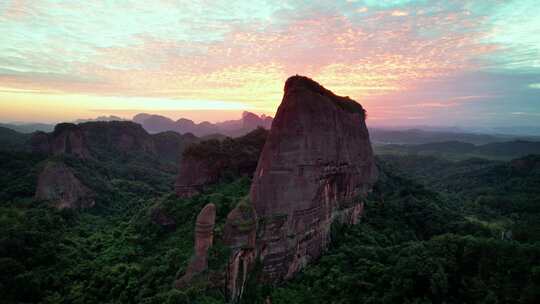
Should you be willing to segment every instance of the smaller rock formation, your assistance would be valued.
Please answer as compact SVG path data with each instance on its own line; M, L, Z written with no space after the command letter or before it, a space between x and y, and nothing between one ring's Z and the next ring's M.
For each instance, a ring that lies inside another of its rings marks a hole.
M194 254L190 263L183 277L177 280L175 284L177 288L182 288L187 283L196 275L206 270L208 266L208 251L213 243L213 233L216 215L216 208L214 204L210 203L203 208L197 217L195 228L195 237Z
M150 218L153 223L162 227L166 230L169 231L174 231L176 228L176 221L170 216L165 212L161 206L156 206L151 209L150 214Z
M36 132L31 139L32 150L35 152L53 155L60 155L64 154L73 155L84 160L90 158L90 153L87 148L82 130L76 125L68 123L63 123L57 125L52 133L48 134L43 132Z
M67 208L71 209L88 208L94 206L95 202L93 198L94 194L84 185L76 177L71 169L63 163L57 162L49 162L46 165L40 175L39 175L35 198L41 200L45 200L54 202L56 208L61 209Z
M157 154L153 138L139 125L132 122L122 121L114 121L106 122L101 121L97 122L90 122L78 124L66 123L58 124L52 133L37 132L31 137L32 152L41 153L57 156L58 155L71 155L81 159L89 159L105 155L111 155L133 153L138 153L150 155L155 155Z
M242 176L251 176L255 170L259 156L269 132L263 128L259 128L241 137L235 138L227 138L221 141L214 139L201 142L190 146L185 149L180 161L179 172L176 182L176 192L179 197L186 198L191 197L201 192L205 186L219 182L225 175Z
M256 254L256 239L257 217L254 209L249 202L247 196L228 214L224 232L224 243L230 247L231 253L227 267L226 280L227 289L230 293L227 297L234 302L240 299L244 291L249 273L255 264Z
M181 159L183 151L189 146L200 141L200 139L190 133L188 133L181 135L178 133L172 131L168 131L151 135L154 142L157 154L161 160L164 160L177 165Z
M223 161L217 158L214 154L219 154L218 150L220 145L219 141L215 140L211 140L189 148L184 153L180 163L180 173L177 178L175 186L177 195L182 198L188 198L198 194L203 190L204 186L217 182L219 179L219 175L224 165Z

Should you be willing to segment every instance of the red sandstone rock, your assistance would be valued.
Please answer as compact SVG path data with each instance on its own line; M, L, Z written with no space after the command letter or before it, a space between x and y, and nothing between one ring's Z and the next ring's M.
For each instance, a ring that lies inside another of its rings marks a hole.
M255 211L247 198L238 204L238 206L229 213L227 217L224 233L224 243L231 248L231 255L229 259L226 276L227 280L226 284L229 291L229 298L234 302L241 298L244 291L248 276L255 263L256 255L256 239L257 217Z
M52 201L57 209L62 209L66 208L70 209L87 208L92 207L95 203L93 199L94 194L76 178L72 170L63 163L55 162L49 162L44 168L39 177L35 197L35 199Z
M179 174L178 174L175 186L177 195L182 198L188 198L198 194L203 190L204 186L217 182L222 166L219 162L212 161L211 159L208 159L184 155L180 162Z
M179 289L192 279L194 275L198 274L206 270L208 266L208 249L213 245L213 231L215 223L216 213L216 209L215 205L210 203L203 208L197 217L195 228L195 237L194 254L184 276L176 282L176 285Z
M110 122L90 122L78 124L64 123L57 125L52 133L37 132L33 136L31 140L32 147L34 152L43 153L53 155L72 155L82 159L92 158L93 154L106 152L124 153L139 152L156 155L155 145L152 137L139 125L131 122L123 121L112 121Z
M283 99L273 123L258 164L253 180L250 197L262 227L258 227L257 249L263 265L263 272L267 280L276 281L290 278L309 262L319 257L328 245L331 224L337 219L353 225L362 211L362 201L376 180L377 172L365 120L365 112L361 105L346 97L337 96L309 78L294 75L286 81Z
M232 174L238 176L251 176L255 170L259 156L269 131L259 128L241 137L235 138L227 138L221 141L214 139L201 142L190 146L184 151L183 156L180 162L179 171L176 182L176 192L179 197L191 197L201 192L204 187L217 182L224 176L224 173Z

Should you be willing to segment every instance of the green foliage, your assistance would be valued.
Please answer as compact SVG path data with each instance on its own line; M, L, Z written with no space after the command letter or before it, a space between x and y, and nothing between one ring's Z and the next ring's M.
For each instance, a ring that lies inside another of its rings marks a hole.
M8 128L2 127L2 124L0 124L0 151L24 151L28 149L29 145L28 143L30 139L30 135L18 132Z
M32 197L34 195L37 182L38 172L37 164L44 160L44 156L21 152L0 152L0 205L4 202L9 202L15 199Z
M72 157L45 158L39 155L2 152L0 157L0 295L3 303L224 303L223 274L230 251L221 241L227 214L237 205L251 219L251 210L247 197L251 179L232 174L221 183L210 187L202 194L189 199L180 199L171 193L175 172L167 164L146 155L120 155L82 161ZM294 280L275 286L260 283L258 279L258 263L248 281L243 303L262 303L268 298L278 303L540 303L540 185L538 157L533 156L508 163L478 159L454 162L434 157L409 156L388 156L380 161L381 177L366 202L365 215L360 224L352 227L332 227L332 245L324 256L301 272ZM62 161L73 169L78 178L97 194L97 207L86 211L56 210L32 199L38 174L45 161ZM216 205L215 245L209 250L209 270L199 276L185 290L175 290L171 284L183 274L193 253L194 224L198 213L208 202ZM238 168L245 153L260 153L247 149L251 144L241 144L243 151L235 151L238 142L224 140L219 148L236 158ZM151 214L157 207L177 224L173 231L152 221ZM260 137L242 139L258 143ZM250 227L252 221L239 223Z

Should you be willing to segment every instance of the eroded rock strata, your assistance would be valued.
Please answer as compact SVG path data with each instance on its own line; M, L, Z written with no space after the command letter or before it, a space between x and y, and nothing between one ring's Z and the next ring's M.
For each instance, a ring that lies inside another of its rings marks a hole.
M376 180L377 172L365 119L366 115L362 106L349 98L337 96L311 79L295 75L286 81L284 95L258 163L249 197L259 226L248 231L257 231L254 250L249 242L247 246L236 246L231 257L229 271L229 289L233 299L240 296L244 285L243 270L252 267L244 262L253 263L255 256L261 261L263 281L275 282L290 278L307 264L321 255L330 242L330 230L333 223L355 224L363 211L363 200ZM226 222L236 221L239 212L234 209Z
M48 162L43 169L38 178L35 196L35 199L51 201L57 209L71 209L88 208L94 206L94 193L84 185L75 175L72 169L60 162Z
M213 139L204 141L191 145L184 151L180 162L178 175L175 186L176 192L178 196L184 198L191 197L201 192L207 186L216 183L227 175L231 176L251 176L255 170L263 146L268 135L268 131L262 128L259 128L241 137L235 138L226 138L222 140Z
M248 198L244 198L227 216L224 232L224 243L231 248L231 254L227 265L226 282L226 287L229 292L228 296L234 302L242 296L249 273L252 269L255 263L256 257L256 239L257 217L255 211Z
M197 217L195 227L195 237L194 254L183 277L176 282L177 288L181 288L187 283L196 275L206 270L208 266L208 251L213 243L214 229L216 214L216 209L215 205L210 203L203 208Z
M72 155L81 159L87 159L108 153L145 153L151 155L157 155L153 139L140 125L131 122L121 121L113 121L111 122L90 122L78 124L66 123L58 124L53 132L49 133L39 132L34 133L31 139L32 150L38 153L42 153L52 155Z

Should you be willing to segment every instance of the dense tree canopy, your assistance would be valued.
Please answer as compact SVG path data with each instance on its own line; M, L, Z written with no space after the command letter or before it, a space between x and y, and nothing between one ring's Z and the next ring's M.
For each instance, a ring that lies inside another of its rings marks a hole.
M489 161L477 159L453 162L431 157L405 155L380 158L381 178L367 200L364 217L359 225L334 227L332 245L321 259L308 267L292 281L275 286L257 284L255 271L242 302L262 303L268 298L274 303L540 303L540 173L538 156L533 156L510 162ZM185 290L174 290L171 283L182 274L193 252L193 234L196 215L205 204L212 202L217 206L216 244L210 252L211 269L219 270L228 256L226 248L219 243L226 214L248 194L250 180L233 171L227 179L191 199L178 199L172 193L175 169L147 156L84 161L68 157L57 158L74 169L81 180L98 194L98 203L93 209L77 211L52 209L48 202L34 201L35 179L46 157L34 154L2 152L0 158L0 293L4 303L225 303L225 292L219 284L219 271L204 274ZM176 229L170 230L153 223L150 215L153 208L160 208L176 222ZM218 146L229 154L239 142L224 141Z

